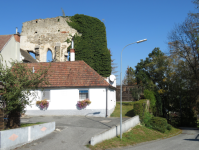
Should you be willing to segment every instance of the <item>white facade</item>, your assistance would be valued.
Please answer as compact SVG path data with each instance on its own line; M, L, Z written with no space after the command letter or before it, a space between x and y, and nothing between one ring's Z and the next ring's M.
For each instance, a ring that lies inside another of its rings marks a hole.
M90 88L92 87L86 88L63 88L62 89L58 88L57 89L55 88L47 89L51 91L50 92L49 107L45 110L40 110L40 108L36 106L36 101L41 100L42 100L42 90L36 91L37 95L37 98L33 99L34 98L30 97L30 100L32 100L32 106L27 106L26 109L26 115L73 115L90 116L103 117L110 116L110 114L114 111L116 104L116 90L104 87L100 88ZM79 98L79 91L81 91L82 90L88 90L88 97L92 103L82 110L77 107L77 103L80 99Z
M3 59L3 65L5 65L5 60L6 62L8 67L11 67L11 63L10 65L9 61L15 60L19 61L23 60L21 58L20 47L20 43L16 41L14 35L12 35L12 36L9 40L4 46L0 53L2 55Z

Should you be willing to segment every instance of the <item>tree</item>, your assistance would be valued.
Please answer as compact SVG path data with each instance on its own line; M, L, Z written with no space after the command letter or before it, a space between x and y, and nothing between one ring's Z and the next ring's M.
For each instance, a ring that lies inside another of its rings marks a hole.
M170 90L168 90L166 95L168 96L170 101L167 100L168 105L167 108L170 108L172 111L179 112L180 116L180 125L188 126L192 126L196 125L197 120L193 111L193 109L196 105L196 101L199 95L199 47L198 49L199 41L199 17L198 13L189 13L188 17L187 17L183 23L176 25L174 29L170 33L168 38L170 43L168 43L170 50L169 56L172 65L170 74L167 75L167 78L165 78ZM198 11L199 0L192 1L196 4Z
M123 85L130 85L128 86L132 85L136 85L136 83L135 72L133 68L131 66L130 68L128 67L126 71L126 73L122 82L123 82Z
M40 67L40 69L33 73L32 68L27 68L27 64L16 62L18 61L14 61L10 63L12 64L10 69L7 65L5 66L4 67L2 63L0 63L0 70L1 76L0 74L0 79L4 84L4 89L1 89L0 92L3 96L3 99L6 105L4 109L5 114L9 115L8 116L8 122L7 126L10 128L15 128L19 126L20 126L20 114L23 112L26 105L30 105L31 102L28 97L31 95L33 96L37 96L30 92L31 90L33 91L44 85L45 85L49 84L48 79L48 69L50 65L48 67L44 68L45 67ZM1 62L3 61L1 58Z
M111 59L111 74L113 74L117 77L119 76L115 74L119 71L115 71L117 70L115 69L119 67L115 65L117 64L113 63L114 59ZM112 55L112 53L110 49L109 50L111 57Z
M181 71L185 72L183 77L182 75L182 80L186 81L186 85L189 90L192 91L196 91L192 93L193 99L191 100L193 104L196 99L197 99L199 90L199 39L199 18L198 13L195 14L191 13L183 23L179 25L176 25L174 29L172 31L169 36L169 41L170 55L175 56L180 60L184 62L182 68L181 66ZM198 5L198 0L193 2Z
M71 27L75 29L80 33L81 33L81 36L77 35L74 36L74 40L75 46L74 44L75 50L75 56L76 60L83 60L99 74L104 77L106 77L110 76L111 72L111 55L107 47L106 30L104 23L99 20L99 19L81 14L77 14L71 17L70 16L70 21L67 22ZM71 46L67 48L70 50Z
M159 116L163 115L162 114L163 97L157 92L160 91L165 91L167 88L167 86L163 80L167 74L167 73L169 70L169 61L167 56L158 48L154 48L153 50L148 56L145 60L141 60L141 62L137 64L135 72L136 77L137 81L137 84L143 86L146 91L148 90L151 94L152 92L155 97L155 101L152 103L156 105L152 107L154 115ZM145 95L146 97L146 92Z

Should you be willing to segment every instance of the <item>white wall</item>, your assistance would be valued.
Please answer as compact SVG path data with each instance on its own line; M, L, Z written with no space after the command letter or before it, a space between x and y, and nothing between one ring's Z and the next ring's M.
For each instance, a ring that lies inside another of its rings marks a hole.
M14 35L12 35L12 36L8 42L6 44L1 51L1 55L3 56L3 63L5 66L5 60L7 63L8 67L12 66L11 65L9 62L9 61L16 60L20 61L20 55L21 57L20 50L20 43L15 41Z
M108 91L108 116L110 116L114 110L116 105L116 90L112 89L109 88Z
M47 110L45 111L41 110L36 106L36 102L37 100L41 100L41 91L37 91L37 98L33 100L33 97L29 97L32 101L32 107L27 105L26 110L27 110L26 114L29 115L81 115L86 116L84 115L89 115L104 117L106 116L106 88L86 88L70 89L64 88L66 89L50 89L50 97L49 106ZM76 105L79 100L79 90L89 90L89 99L91 100L91 104L86 107L85 109L79 110L78 109ZM108 109L113 109L116 103L116 100L111 100L116 97L114 95L114 91L112 91L108 90ZM92 114L99 112L101 113L94 115Z

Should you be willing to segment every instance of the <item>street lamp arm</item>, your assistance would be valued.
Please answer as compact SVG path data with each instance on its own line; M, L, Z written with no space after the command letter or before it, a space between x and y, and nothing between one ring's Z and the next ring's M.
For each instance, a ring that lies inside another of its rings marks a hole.
M127 45L123 48L121 54L125 48L130 45L137 43L138 42L133 42L135 43L131 43Z

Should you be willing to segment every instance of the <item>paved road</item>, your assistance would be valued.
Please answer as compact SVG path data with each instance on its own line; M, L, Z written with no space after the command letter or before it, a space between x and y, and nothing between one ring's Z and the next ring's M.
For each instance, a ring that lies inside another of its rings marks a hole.
M92 117L88 117L66 116L51 116L49 117L37 117L23 118L22 117L21 122L27 123L44 122L48 122L55 121L56 123L56 128L60 129L62 131L55 131L52 133L42 138L17 148L17 150L90 150L84 145L87 145L93 135L100 133L118 124L119 124L119 118L110 118ZM129 119L127 118L123 118L123 121Z
M143 143L136 146L132 146L120 148L112 149L110 150L199 150L199 129L189 128L182 128L182 134L166 139L162 140L158 140L150 142Z

